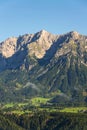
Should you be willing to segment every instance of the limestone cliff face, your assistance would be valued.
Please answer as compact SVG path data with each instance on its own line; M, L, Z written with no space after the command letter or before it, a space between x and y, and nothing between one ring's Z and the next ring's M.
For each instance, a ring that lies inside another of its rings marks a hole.
M80 35L79 33L74 31L61 35L54 35L44 30L41 30L41 31L34 34L26 34L22 36L17 37L19 38L13 37L9 38L1 43L0 44L0 70L11 68L13 68L20 67L24 65L26 60L26 57L30 57L32 59L45 59L50 61L52 58L53 57L57 58L64 55L71 53L75 56L77 55L78 56L82 59L82 63L86 64L86 60L87 46L87 36ZM85 57L85 60L84 58Z
M12 56L16 51L17 38L13 37L11 38L9 38L0 44L0 53L1 53L3 57L7 58Z
M53 34L46 32L48 31L43 30L41 31L37 33L36 33L35 37L37 37L37 39L32 42L28 45L29 53L30 56L34 56L39 59L43 58L46 53L46 52L57 39L59 37L56 35L51 35Z

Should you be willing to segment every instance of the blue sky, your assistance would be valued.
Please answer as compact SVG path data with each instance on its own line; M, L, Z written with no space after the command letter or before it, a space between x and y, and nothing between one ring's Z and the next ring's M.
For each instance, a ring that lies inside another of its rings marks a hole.
M0 41L2 41L9 37L13 36L17 36L22 35L28 33L35 33L43 29L44 29L54 34L61 34L74 30L79 32L79 33L87 35L87 0L0 0Z

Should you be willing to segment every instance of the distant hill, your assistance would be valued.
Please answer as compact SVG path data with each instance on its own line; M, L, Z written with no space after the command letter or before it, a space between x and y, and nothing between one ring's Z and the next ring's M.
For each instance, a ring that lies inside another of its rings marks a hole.
M77 32L73 31L62 35L54 35L44 30L41 30L41 31L34 34L26 34L22 36L16 37L12 37L0 43L0 101L6 101L4 102L13 101L23 101L27 99L28 98L35 96L49 96L54 95L50 102L52 103L56 102L57 103L64 103L62 102L70 103L83 104L87 103L87 36L82 35Z

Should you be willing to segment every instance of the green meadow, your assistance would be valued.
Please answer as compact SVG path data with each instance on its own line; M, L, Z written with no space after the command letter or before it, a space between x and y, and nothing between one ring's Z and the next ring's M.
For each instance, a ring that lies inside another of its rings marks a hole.
M13 102L11 103L7 103L0 105L0 110L6 113L8 112L13 113L19 114L30 113L38 111L42 111L53 112L70 113L86 113L87 111L87 107L60 107L56 105L56 106L52 104L53 105L49 105L49 102L51 98L38 97L34 97L34 98L28 100L28 101L21 103L16 103L18 102L14 103Z

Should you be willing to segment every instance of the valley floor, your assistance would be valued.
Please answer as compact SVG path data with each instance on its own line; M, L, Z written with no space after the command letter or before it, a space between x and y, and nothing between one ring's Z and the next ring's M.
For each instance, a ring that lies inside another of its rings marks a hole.
M87 107L82 106L76 107L69 107L61 106L61 107L56 104L51 104L48 102L50 99L51 98L35 97L25 102L19 102L21 103L15 102L16 103L10 102L12 103L6 103L0 104L0 130L87 130Z

